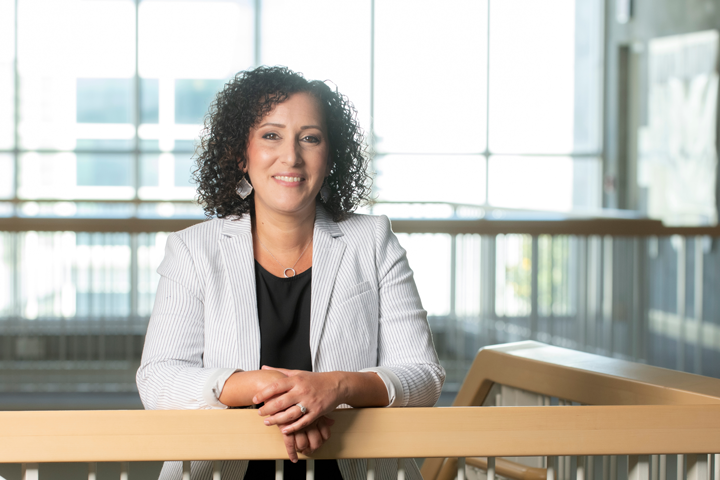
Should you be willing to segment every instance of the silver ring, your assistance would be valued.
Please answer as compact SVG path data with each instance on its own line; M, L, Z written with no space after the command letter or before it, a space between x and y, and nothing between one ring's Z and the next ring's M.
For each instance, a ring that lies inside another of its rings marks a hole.
M296 406L300 408L301 414L304 415L307 413L307 408L300 403L297 403Z

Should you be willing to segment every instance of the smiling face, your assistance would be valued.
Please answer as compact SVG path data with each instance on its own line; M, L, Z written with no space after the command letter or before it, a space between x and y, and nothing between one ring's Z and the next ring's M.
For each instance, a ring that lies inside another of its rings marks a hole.
M247 151L247 164L245 170L250 178L254 188L256 212L260 210L282 214L294 214L314 212L315 200L325 178L329 173L329 144L324 115L317 99L309 93L300 92L292 95L285 101L277 105L250 130Z

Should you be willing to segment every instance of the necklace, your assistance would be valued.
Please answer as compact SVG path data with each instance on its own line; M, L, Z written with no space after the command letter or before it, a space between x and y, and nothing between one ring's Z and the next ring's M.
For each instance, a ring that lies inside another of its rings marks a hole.
M308 243L305 248L292 267L284 267L260 239L258 234L258 240L263 248L267 251L280 267L283 268L283 273L286 278L291 278L297 275L294 268L302 257L308 248L312 241L312 237ZM293 275L288 277L288 270L292 271Z

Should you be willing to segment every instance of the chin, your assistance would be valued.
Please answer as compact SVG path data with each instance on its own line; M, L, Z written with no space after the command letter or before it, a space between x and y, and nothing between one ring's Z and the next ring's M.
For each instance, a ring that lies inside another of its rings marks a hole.
M288 214L293 214L301 212L306 209L311 208L309 207L315 208L315 201L314 199L311 201L299 201L295 200L281 201L277 201L272 204L268 204L268 207L276 211Z

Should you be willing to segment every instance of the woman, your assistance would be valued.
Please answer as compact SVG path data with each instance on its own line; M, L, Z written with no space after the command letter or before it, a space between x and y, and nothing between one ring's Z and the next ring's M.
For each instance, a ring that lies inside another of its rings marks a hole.
M438 398L444 378L406 257L384 216L357 215L350 213L370 194L362 138L351 103L320 81L309 81L287 69L262 67L238 74L218 95L208 114L196 175L200 200L211 220L169 236L165 256L157 272L161 275L137 381L142 400L147 409L204 409L261 405L259 412L267 426L281 429L290 460L297 463L297 452L309 455L329 438L332 421L325 416L344 403L353 407L388 406L432 406ZM365 462L360 460L316 461L317 478L365 478ZM223 464L223 478L274 478L274 462L233 462ZM211 462L192 462L192 478L210 478ZM395 478L397 461L381 460L377 466L381 477ZM180 462L166 462L160 478L180 478ZM416 466L409 461L408 478L421 478ZM293 475L293 467L286 461L286 479Z

